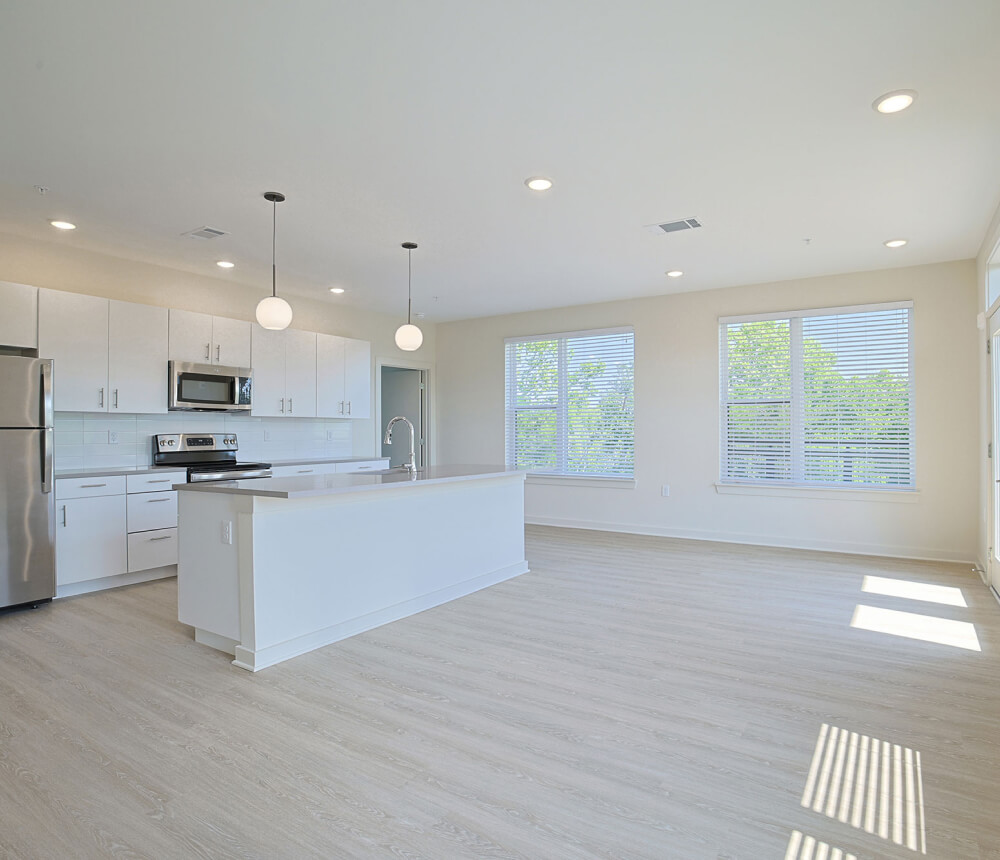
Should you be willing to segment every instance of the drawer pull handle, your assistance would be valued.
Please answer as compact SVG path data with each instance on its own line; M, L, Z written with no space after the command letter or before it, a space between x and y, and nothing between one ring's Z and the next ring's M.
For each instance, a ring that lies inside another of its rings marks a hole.
M97 483L93 484L85 484L79 485L79 488L94 488L105 487L108 485L105 483Z
M169 536L162 536L150 538L149 539L150 542L169 540L174 536L167 535Z
M146 482L150 484L163 483L170 483L172 479L158 479L154 480L150 480Z
M147 502L148 503L166 502L172 500L168 498L159 498L157 499L148 499Z
M298 470L299 475L300 474L311 473L315 470L311 469L306 469L302 470Z

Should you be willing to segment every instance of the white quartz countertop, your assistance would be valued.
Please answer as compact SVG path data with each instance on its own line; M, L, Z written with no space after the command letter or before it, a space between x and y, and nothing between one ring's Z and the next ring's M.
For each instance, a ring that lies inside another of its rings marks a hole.
M524 476L525 472L494 465L449 465L428 467L412 476L404 471L396 470L372 473L344 473L327 475L253 479L176 485L176 489L187 492L221 493L272 498L297 498L389 489L500 477Z
M91 467L64 469L55 469L55 478L80 478L98 476L141 475L171 471L179 471L186 472L186 466L178 465L158 466L146 465L131 467ZM379 455L333 458L318 458L270 461L272 466L288 466L322 464L362 462L385 459Z

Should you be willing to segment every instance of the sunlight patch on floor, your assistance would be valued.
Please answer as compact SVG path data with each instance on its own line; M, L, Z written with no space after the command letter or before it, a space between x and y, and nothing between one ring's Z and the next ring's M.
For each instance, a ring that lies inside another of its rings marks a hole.
M860 604L856 607L851 623L851 627L976 651L982 651L973 623L913 613L886 609Z
M912 581L865 575L861 590L865 592L962 607L968 607L960 588Z
M845 852L838 848L833 848L828 844L818 840L811 836L806 835L794 829L791 834L785 856L785 860L857 860L856 855Z
M823 723L819 734L801 802L802 806L831 818L915 851L926 853L925 826L920 752L913 749Z

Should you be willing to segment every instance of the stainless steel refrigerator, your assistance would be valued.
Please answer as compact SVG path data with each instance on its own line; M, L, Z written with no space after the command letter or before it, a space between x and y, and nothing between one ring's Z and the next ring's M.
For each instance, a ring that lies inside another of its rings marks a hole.
M53 441L52 360L17 356L0 356L0 608L24 604L36 604L55 596L55 527L53 481Z

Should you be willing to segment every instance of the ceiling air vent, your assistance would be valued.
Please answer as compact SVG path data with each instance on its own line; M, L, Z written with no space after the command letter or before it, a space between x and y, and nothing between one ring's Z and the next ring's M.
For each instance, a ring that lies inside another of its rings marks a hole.
M645 229L657 234L664 233L670 233L697 228L703 226L697 218L688 218L679 220L651 225L646 225Z
M182 235L200 239L213 239L228 235L225 231L205 226L193 230L182 234Z

